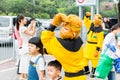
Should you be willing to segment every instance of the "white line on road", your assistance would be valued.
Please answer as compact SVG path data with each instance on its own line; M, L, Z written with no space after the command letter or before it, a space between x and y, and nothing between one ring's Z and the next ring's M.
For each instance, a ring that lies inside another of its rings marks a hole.
M0 71L0 73L12 70L16 69L16 67L12 68L6 69Z

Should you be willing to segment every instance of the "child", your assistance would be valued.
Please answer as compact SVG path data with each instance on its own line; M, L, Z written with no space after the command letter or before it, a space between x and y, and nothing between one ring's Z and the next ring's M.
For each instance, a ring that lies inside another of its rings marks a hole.
M43 46L39 38L38 37L34 37L30 39L28 45L29 52L31 55L31 57L29 65L28 76L28 80L44 80L44 75L45 77L44 73L45 74L44 72L45 68L45 61L43 55Z
M59 80L63 77L59 76L61 71L62 65L56 60L52 61L51 60L48 64L47 70L48 68L48 74L51 78L51 80Z

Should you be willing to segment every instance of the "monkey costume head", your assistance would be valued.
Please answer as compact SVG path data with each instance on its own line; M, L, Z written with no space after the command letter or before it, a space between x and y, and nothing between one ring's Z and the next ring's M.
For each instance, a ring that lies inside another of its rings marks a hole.
M56 15L53 20L52 24L56 26L59 26L61 23L62 27L60 30L60 37L63 39L74 39L78 37L80 32L80 30L82 26L82 21L78 16L71 14L67 16L64 14L60 13Z
M93 21L94 27L98 27L102 25L102 16L99 14L95 14L94 17Z

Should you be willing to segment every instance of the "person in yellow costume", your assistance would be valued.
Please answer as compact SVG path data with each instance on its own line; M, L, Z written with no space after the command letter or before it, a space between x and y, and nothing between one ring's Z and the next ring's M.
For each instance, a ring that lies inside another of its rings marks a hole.
M83 50L84 52L85 62L84 60L85 65L84 70L85 68L85 74L89 74L90 73L88 64L89 60L91 61L92 65L92 69L90 77L94 77L94 73L97 66L100 55L100 52L102 45L104 37L104 33L101 24L102 26L102 16L99 14L95 14L93 19L93 23L90 24L91 26L89 30L88 29L87 37L87 41L85 45Z
M90 18L91 17L91 13L90 12L86 12L84 18L84 24L88 31L90 27L90 26L92 22Z
M86 80L86 75L84 73L84 69L83 71L84 67L83 61L84 57L83 54L83 50L82 46L83 42L79 36L80 30L82 26L82 22L80 18L77 16L72 14L67 16L65 14L59 13L54 17L54 18L51 24L47 30L43 31L42 32L41 36L41 40L43 44L47 51L47 53L51 54L61 63L65 74L64 79L65 80ZM62 26L60 30L60 38L55 37L54 29L58 26L61 25L62 25Z

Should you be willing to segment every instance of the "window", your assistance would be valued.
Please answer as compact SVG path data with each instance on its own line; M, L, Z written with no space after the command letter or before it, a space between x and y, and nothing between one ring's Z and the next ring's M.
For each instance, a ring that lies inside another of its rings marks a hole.
M10 19L9 18L1 17L0 18L0 27L8 27L10 23Z

